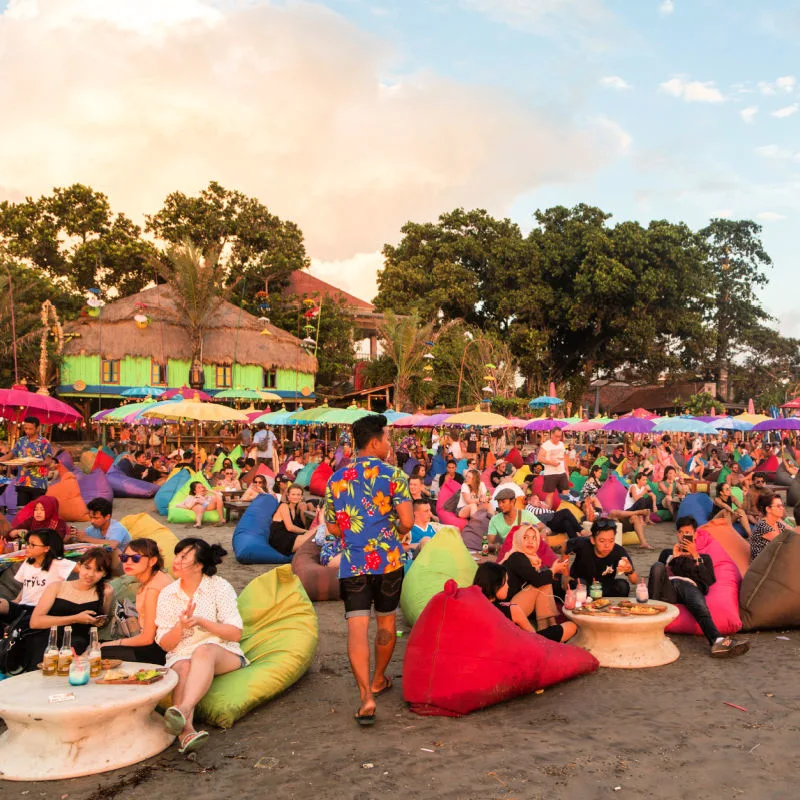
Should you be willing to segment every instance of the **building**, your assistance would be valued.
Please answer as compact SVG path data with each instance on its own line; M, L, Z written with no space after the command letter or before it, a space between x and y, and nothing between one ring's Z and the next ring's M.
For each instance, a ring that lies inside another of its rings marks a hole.
M188 385L192 354L192 343L186 326L182 324L168 285L160 285L104 305L97 317L85 317L64 326L66 338L58 388L59 396L75 400L97 398L118 400L127 388L151 386L165 389ZM295 336L257 318L229 302L222 301L207 329L203 344L202 359L205 376L204 390L210 393L227 388L265 389L291 402L313 401L317 361Z

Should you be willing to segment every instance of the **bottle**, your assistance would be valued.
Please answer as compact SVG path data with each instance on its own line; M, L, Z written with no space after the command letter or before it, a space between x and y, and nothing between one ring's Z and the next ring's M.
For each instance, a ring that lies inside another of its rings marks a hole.
M43 658L43 676L55 676L57 672L59 655L59 651L57 642L58 630L57 626L52 626L50 630L48 642Z
M489 545L488 534L484 534L482 538L482 542L481 551L483 556L488 556L489 552Z
M90 631L90 642L87 652L91 677L95 678L99 676L102 670L102 655L99 641L97 628L92 627Z
M62 646L59 651L57 666L57 675L61 677L68 677L70 665L72 660L72 651L71 638L72 630L71 626L65 626L64 635Z
M599 581L595 579L592 583L589 589L589 595L593 601L602 598L603 595L602 586Z
M576 593L570 586L566 592L564 602L564 608L568 610L573 610L576 606Z
M637 585L636 590L636 599L638 603L644 603L648 602L649 598L649 594L647 586L643 578Z
M586 603L587 595L587 590L585 585L579 579L577 587L575 591L576 597L576 609L582 606Z

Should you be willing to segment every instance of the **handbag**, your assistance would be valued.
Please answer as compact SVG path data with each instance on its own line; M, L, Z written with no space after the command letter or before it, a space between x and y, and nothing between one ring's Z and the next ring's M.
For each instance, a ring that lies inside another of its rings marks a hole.
M23 639L30 630L29 623L32 610L25 609L10 623L6 626L3 637L0 641L0 673L10 677L24 671L23 656Z

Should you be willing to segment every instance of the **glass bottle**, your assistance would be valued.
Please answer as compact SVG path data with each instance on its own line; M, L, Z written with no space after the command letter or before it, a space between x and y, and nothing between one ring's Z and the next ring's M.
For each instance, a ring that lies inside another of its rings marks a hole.
M586 586L583 582L579 580L576 589L576 608L579 608L586 603L587 597L587 591Z
M602 586L599 581L595 579L592 583L589 589L589 595L593 601L602 598L603 595Z
M483 556L488 556L489 552L489 542L488 535L484 534L482 538L482 542L481 551Z
M69 673L69 668L73 657L71 641L72 630L72 626L66 626L64 630L64 636L62 645L59 651L57 669L57 675L61 677L68 677Z
M90 676L94 678L98 677L102 670L102 655L99 640L97 628L92 627L90 631L90 641L87 653L90 670Z
M648 602L649 598L649 594L647 586L643 578L637 585L636 590L636 599L638 603L644 603Z
M58 635L58 630L57 626L52 626L50 630L48 642L43 658L43 676L54 676L57 674L59 654L59 650L57 641Z

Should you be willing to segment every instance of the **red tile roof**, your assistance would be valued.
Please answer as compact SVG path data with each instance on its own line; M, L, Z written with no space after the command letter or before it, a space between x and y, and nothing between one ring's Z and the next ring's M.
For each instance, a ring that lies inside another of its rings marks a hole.
M335 299L340 299L350 308L370 312L375 310L373 305L350 294L303 271L294 271L289 278L289 291L294 294L313 296L317 294Z

